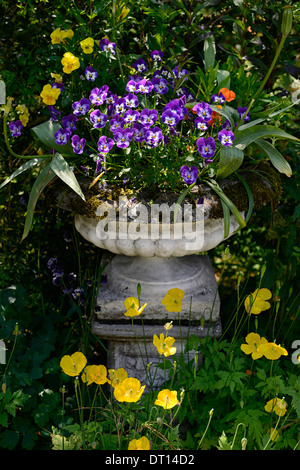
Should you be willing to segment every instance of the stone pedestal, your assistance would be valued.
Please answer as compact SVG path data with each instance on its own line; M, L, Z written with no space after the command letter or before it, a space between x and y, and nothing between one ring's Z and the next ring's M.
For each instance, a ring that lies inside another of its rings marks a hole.
M205 255L190 255L177 258L165 258L157 257L147 258L116 255L109 264L105 272L107 276L107 284L100 287L96 303L98 307L92 326L92 332L102 339L108 341L108 368L116 368L123 367L127 372L129 376L138 378L142 383L155 388L160 387L165 379L166 371L155 367L158 362L162 363L163 359L158 353L156 348L153 344L153 335L167 334L164 328L165 323L172 321L173 326L168 335L174 337L177 350L175 357L184 351L187 338L193 335L204 337L208 335L218 337L221 333L221 325L219 317L220 304L215 277L209 258ZM169 312L161 302L168 290L176 287L182 289L185 293L182 303L182 312ZM141 315L131 318L124 316L125 311L124 300L129 296L137 297L137 284L141 284L141 305L148 303ZM193 353L186 354L186 360L193 359Z

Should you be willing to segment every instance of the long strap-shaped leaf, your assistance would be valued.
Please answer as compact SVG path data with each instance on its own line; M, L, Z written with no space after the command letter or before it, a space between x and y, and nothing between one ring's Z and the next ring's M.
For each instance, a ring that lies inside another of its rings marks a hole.
M289 164L285 159L281 153L272 145L268 142L263 139L259 139L254 142L253 143L257 146L265 153L266 153L274 167L281 173L282 173L289 177L292 175L292 170Z
M246 223L235 204L228 198L224 192L216 182L211 180L206 180L206 182L216 193L220 198L223 204L224 203L232 213L235 218L239 224L240 228L246 227ZM227 231L228 224L227 219L226 222L225 228ZM225 212L226 216L228 220L228 211ZM226 233L224 229L224 231L224 236Z
M0 189L2 188L11 181L15 178L20 174L31 168L39 163L40 163L45 159L42 157L40 158L35 158L26 162L25 164L21 166L15 171L0 185Z
M225 178L234 172L240 167L243 162L244 156L244 152L236 147L230 146L227 147L223 146L220 152L220 158L218 164L217 175L217 179L223 179Z
M274 126L266 125L255 125L248 129L241 131L235 132L235 138L234 145L242 150L253 142L259 139L269 137L276 137L284 139L288 139L298 141L300 141L298 138Z
M62 155L57 152L54 157L50 165L51 168L59 178L67 184L72 189L85 201L85 197L75 176L73 172L67 162Z
M49 165L44 168L36 179L32 187L27 207L27 212L26 216L24 229L21 241L23 241L27 236L31 228L32 224L33 217L36 204L39 197L44 188L48 185L55 176L55 174Z

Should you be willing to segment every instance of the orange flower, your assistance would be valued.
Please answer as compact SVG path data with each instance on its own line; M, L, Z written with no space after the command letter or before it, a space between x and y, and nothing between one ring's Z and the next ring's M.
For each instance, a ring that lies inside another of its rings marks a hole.
M217 120L218 120L220 124L221 118L220 114L214 111L213 110L210 121L208 121L208 125L212 126ZM219 108L222 109L222 106L221 105L217 105L215 106Z
M219 90L219 93L222 93L226 101L229 102L235 99L236 95L233 91L230 91L230 90L226 88L223 88Z

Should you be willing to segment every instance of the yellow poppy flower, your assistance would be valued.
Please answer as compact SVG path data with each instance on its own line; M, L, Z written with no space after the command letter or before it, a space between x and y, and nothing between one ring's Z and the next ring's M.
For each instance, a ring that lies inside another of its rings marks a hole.
M135 378L127 378L119 384L115 386L114 395L117 401L122 402L137 402L141 397L146 385L142 386L139 380Z
M63 356L60 362L60 365L66 375L73 376L78 376L82 370L83 370L86 365L87 361L86 357L80 352L75 352L75 353L71 355L67 355Z
M284 416L284 415L287 411L287 404L284 399L281 399L276 397L268 401L264 407L267 412L273 412L273 411L279 416Z
M69 74L80 67L80 63L78 58L73 55L73 54L69 52L65 52L63 57L61 61L61 62L63 66L63 72Z
M258 352L263 354L266 358L271 360L275 360L279 359L282 355L288 355L288 354L287 350L279 345L275 344L277 343L269 342L271 343L261 344L258 348Z
M178 288L172 288L174 289L170 289L164 298L161 302L165 306L167 311L172 312L180 312L182 309L182 300L184 296L184 291Z
M171 391L168 389L164 389L158 393L158 396L154 403L156 405L162 406L165 409L170 409L179 404L179 402L177 396L177 391Z
M90 37L88 37L80 42L80 45L84 53L89 54L90 54L93 52L94 44L94 39Z
M164 334L160 334L160 335L159 339L156 333L153 337L153 343L154 345L157 349L158 353L167 357L170 355L174 355L176 352L176 347L173 347L173 343L175 342L175 338L171 337L165 337Z
M94 383L101 385L107 382L107 370L105 366L103 365L91 365L86 367L82 375L82 378L83 382L87 382L87 385L91 385L89 384Z
M43 101L46 105L54 105L60 94L60 89L56 88L52 88L50 84L48 84L44 86L40 94L41 97Z
M125 299L124 303L125 307L128 310L123 314L126 316L132 317L140 315L146 306L148 304L146 303L141 307L139 307L139 301L137 298L133 297L129 297Z
M246 311L250 314L258 314L262 312L260 311L264 311L269 309L271 305L270 304L270 303L266 301L272 297L272 295L269 289L263 288L261 289L257 289L250 295L246 298L244 304Z
M260 337L260 335L256 333L250 333L246 336L245 340L247 344L242 344L240 348L246 354L251 354L253 359L255 360L263 356L263 352L262 352L258 349L260 345L268 343L268 342L264 337Z
M130 441L128 446L128 450L150 450L150 442L147 437L144 436L139 439L134 439Z
M278 440L279 436L279 432L274 428L270 428L268 432L269 432L270 436L270 438L271 440L276 442Z
M128 375L125 369L123 368L122 368L115 369L109 369L109 376L108 383L113 387L123 382L128 376Z

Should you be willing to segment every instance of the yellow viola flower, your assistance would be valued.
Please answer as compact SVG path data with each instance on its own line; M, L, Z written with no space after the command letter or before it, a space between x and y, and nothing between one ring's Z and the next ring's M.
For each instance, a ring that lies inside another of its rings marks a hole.
M167 311L172 312L180 312L182 309L182 300L184 296L184 291L178 288L172 288L174 289L170 289L164 298L161 302L165 306Z
M139 307L139 301L137 298L133 297L129 297L125 299L124 303L125 307L127 310L124 314L125 316L132 317L140 315L146 306L148 304L146 303L141 307Z
M260 335L256 333L250 333L246 336L245 340L247 344L242 344L240 348L244 353L248 355L251 354L253 359L255 360L263 356L263 353L258 349L260 345L262 345L268 343L268 342L264 337L260 337Z
M60 94L60 89L54 87L53 89L50 84L48 84L44 86L40 94L40 96L45 104L48 105L54 105Z
M103 365L91 365L86 367L82 375L82 380L88 384L86 385L90 385L91 383L95 383L99 385L101 385L107 382L108 381L107 376L107 370L105 366Z
M270 438L271 440L276 442L278 440L279 436L279 432L274 428L270 428L268 432L269 432L270 436Z
M281 399L277 397L275 397L267 402L264 408L267 412L274 412L279 416L284 416L287 411L287 404L284 399Z
M173 343L175 342L175 338L171 337L165 337L164 334L160 334L160 335L159 339L156 333L153 337L153 343L154 345L157 349L158 353L167 357L176 353L176 347L173 347Z
M141 384L139 380L135 378L127 378L119 384L115 386L114 391L114 395L117 401L122 402L137 402L141 397L145 389L145 385L141 387Z
M261 289L257 289L245 299L244 305L246 310L249 314L259 314L263 311L268 310L271 306L269 302L266 301L272 297L272 295L269 289L263 288Z
M58 28L54 30L50 35L51 40L52 44L60 44L62 41L61 31L60 28Z
M154 403L156 405L162 406L165 409L170 409L179 404L179 402L177 396L177 391L171 391L168 389L164 389L158 393L158 396Z
M287 350L279 345L275 344L277 343L269 342L271 343L261 344L258 349L258 352L261 353L268 359L272 360L276 360L280 358L283 355L287 356L288 354Z
M50 35L50 36L52 44L58 44L63 43L66 38L68 39L72 39L74 35L74 33L71 29L67 30L61 30L60 28L56 28Z
M80 45L84 53L89 54L90 54L93 52L94 44L94 39L90 37L88 37L80 42Z
M128 375L125 369L123 368L122 368L115 369L109 369L109 374L108 383L113 387L123 382L128 376Z
M148 438L144 436L139 439L134 439L130 441L128 446L128 450L150 450L150 442Z
M61 75L59 74L51 73L51 77L55 80L56 83L62 83L63 81L63 79Z
M79 375L86 365L87 361L86 357L80 352L75 352L75 353L71 355L67 355L63 356L60 362L60 365L66 375L72 376L74 377Z
M80 67L80 63L78 58L73 55L72 53L68 52L66 52L63 57L61 61L61 62L63 66L63 72L69 74Z
M26 126L29 120L29 116L30 114L28 109L26 105L19 105L16 107L16 111L17 111L19 115L19 119L20 119L24 127Z

